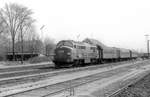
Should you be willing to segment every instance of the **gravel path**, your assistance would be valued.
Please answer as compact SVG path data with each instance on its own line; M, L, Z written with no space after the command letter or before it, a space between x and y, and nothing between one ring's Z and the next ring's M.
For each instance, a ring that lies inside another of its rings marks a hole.
M147 66L139 67L138 65L138 67L131 70L132 71L127 73L120 72L120 75L119 73L114 76L102 79L102 80L97 81L93 82L90 84L84 85L77 88L74 88L74 92L72 96L68 96L70 92L62 93L60 95L52 96L55 97L68 97L66 96L71 97L107 97L114 92L120 88L121 88L133 81L136 80L140 79L146 75L150 72L150 66L148 63ZM131 96L128 95L128 92L132 91L130 90L124 93L125 94L119 93L121 94L114 97L150 97L149 95L147 96L135 96L134 94ZM137 90L133 92L138 93L136 92L144 93L145 95L145 92L140 92L144 90L142 88L140 91L136 91L139 89L135 89ZM145 85L150 88L150 84L147 84ZM150 92L150 91L146 91L149 92ZM149 82L150 83L150 79ZM141 82L143 82L142 80ZM142 95L144 94L140 94Z
M130 69L134 68L138 65L140 65L142 64L139 64L143 62L134 62L138 64L129 63L131 64L126 64L125 66L121 65L110 67L100 68L95 70L93 69L91 70L81 71L77 73L71 73L63 75L52 77L49 79L41 81L31 83L23 84L21 85L8 88L1 88L1 93L2 91L1 95L4 94L5 94L11 91L11 92L20 91L24 89L26 89L24 90L32 88L37 87L42 87L48 84L52 84L54 82L55 84L59 82L57 81L65 82L62 80L68 80L78 78L85 76L91 75L97 73L107 72L113 70L111 71L115 71L115 73L120 74L120 72L125 71L123 72L127 72L129 68ZM121 71L117 73L117 70L121 70ZM112 75L113 75L113 72L109 73ZM110 74L106 74L107 76ZM142 65L143 66L145 64Z
M101 70L97 69L99 70L94 70L90 71L92 70L84 72L82 71L79 73L78 71L78 75L70 74L71 75L64 78L61 78L63 77L61 74L61 77L56 76L58 77L56 78L59 78L59 80L58 79L56 80L57 79L51 78L48 80L46 81L48 82L43 81L45 82L42 84L38 82L38 86L36 83L35 85L36 82L33 83L35 84L34 86L31 82L30 85L31 83L32 87L31 86L27 84L28 85L24 84L26 85L21 85L21 88L20 86L14 87L9 88L5 89L2 89L3 92L3 90L6 92L4 93L4 92L0 94L2 94L8 92L7 90L12 90L13 93L13 90L18 91L16 90L21 91L19 90L23 89L24 86L25 89L29 89L25 86L29 86L29 88L38 87L39 84L41 88L42 85L46 85L47 82L48 85L48 83L52 83L54 80L55 84L57 82L55 81L60 81L60 78L62 81L63 79L67 80L69 78L73 78L77 76L78 77L83 76L85 72L85 75L89 74L93 73L92 74L96 72L96 73L105 71L105 69L103 68L99 69ZM122 66L124 65L118 66L116 66L106 67L106 72L108 69L108 71L113 68L114 69L118 67L121 67L126 70L124 71L127 72L129 68L130 70L131 68L131 72L133 67L136 69L141 68L141 65L143 68L143 66L148 64L150 62L148 61L145 62L144 63L142 62L136 62L128 64L127 65L129 66ZM116 78L116 77L111 79L105 80L105 82L109 82L110 80L110 85L113 81L114 83L113 79L117 79L115 81L120 80L120 79L129 75L125 75L125 73L122 75L120 75L121 78ZM118 73L115 71L117 74L115 75L120 74L123 72ZM140 72L139 71L135 71L136 74L136 72ZM132 74L134 74L134 72L130 74L134 75ZM132 65L136 65L137 66L132 66Z

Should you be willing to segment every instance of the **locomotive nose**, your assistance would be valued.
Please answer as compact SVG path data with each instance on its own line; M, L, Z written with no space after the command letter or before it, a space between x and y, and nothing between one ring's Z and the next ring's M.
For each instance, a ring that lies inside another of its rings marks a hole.
M55 49L55 52L54 61L58 63L66 63L71 62L71 49L66 47L61 47L63 48L59 48Z

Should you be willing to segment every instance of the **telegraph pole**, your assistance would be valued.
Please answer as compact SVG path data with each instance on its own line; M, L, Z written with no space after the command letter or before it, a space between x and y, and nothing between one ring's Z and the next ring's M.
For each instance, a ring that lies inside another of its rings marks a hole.
M46 56L46 46L44 42L44 34L43 36L44 32L43 34L43 29L45 26L46 25L42 25L40 29L41 31L41 40L43 44L43 51L42 49L43 55L45 54Z
M40 29L41 31L41 38L42 42L44 42L43 35L43 29L45 26L46 25L42 25Z
M147 43L147 49L148 59L149 57L149 35L147 35L149 34L145 35Z

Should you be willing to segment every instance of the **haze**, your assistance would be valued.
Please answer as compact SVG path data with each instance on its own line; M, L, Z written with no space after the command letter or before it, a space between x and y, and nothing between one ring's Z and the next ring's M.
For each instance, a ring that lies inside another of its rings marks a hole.
M21 4L27 7L33 11L34 13L33 18L37 19L36 20L35 25L36 23L37 29L36 27L38 33L40 34L42 39L46 37L48 37L55 40L56 43L61 40L64 39L70 39L78 41L80 41L87 37L96 39L100 41L106 45L109 46L124 48L133 49L140 51L146 51L146 45L145 34L150 34L150 1L148 0L0 0L0 7L4 7L5 3L13 2ZM44 24L45 26L40 31L40 29Z

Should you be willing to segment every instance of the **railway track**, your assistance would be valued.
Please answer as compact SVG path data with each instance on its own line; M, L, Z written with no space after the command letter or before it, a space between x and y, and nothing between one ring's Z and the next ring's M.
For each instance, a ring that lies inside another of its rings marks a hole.
M115 97L119 94L125 90L129 87L130 87L139 81L146 76L148 76L146 75L150 73L150 72L146 72L141 76L139 76L135 78L129 82L124 85L120 86L122 88L120 88L116 90L115 91L115 92L109 94L107 97Z
M41 64L39 68L38 65L36 68L36 65L30 66L24 66L26 67L25 69L23 65L23 67L19 66L19 68L20 69L21 67L21 70L16 70L14 71L14 69L19 69L18 68L18 67L12 67L7 69L7 68L2 69L2 70L0 69L1 70L0 75L1 80L3 78L8 78L20 76L32 74L36 74L36 73L40 74L45 72L46 74L46 72L57 71L74 71L87 69L85 70L90 69L92 70L93 69L107 67L117 66L119 64L124 64L125 66L124 62L120 62L118 63L114 63L99 65L84 67L79 67L75 68L71 69L73 68L69 69L71 68L67 69L66 68L60 69L55 70L53 67L46 67L48 66L44 67L46 66L40 67L42 66ZM8 70L12 69L13 69L13 70L9 71L6 70L10 69ZM48 65L47 63L46 65Z
M16 73L16 70L15 72L3 73L0 74L0 86L2 87L6 87L20 84L32 82L43 80L47 78L48 78L61 74L61 75L64 74L76 72L80 71L89 70L94 70L98 68L102 68L104 66L102 65L100 66L92 66L79 68L65 69L56 70L52 69L51 70L49 69L36 70L28 72L29 71L24 71L20 72L20 71ZM101 71L107 70L106 71L112 68L113 65L116 66L116 63L108 67L106 64L106 67L103 68L106 68ZM125 65L131 65L132 63L130 64L118 65L117 66L120 66L121 67ZM109 63L108 65L110 65Z
M88 77L87 79L85 77L83 77L83 80L85 80L86 79L87 82L84 81L80 81L84 83L81 83L76 85L72 87L80 86L81 84L84 84L92 81L98 80L99 78L98 76L95 75L95 78L92 77L92 80L91 79L90 80L88 80L91 75L88 76L85 76ZM64 89L68 89L68 88L59 89L59 91L57 90L57 91L55 91L54 93L52 93L53 94L63 91ZM103 72L101 72L99 74L101 74L101 76L103 76L103 74L112 70L109 70L105 72L103 71ZM128 68L124 68L127 71L130 68L131 69L131 66L128 66ZM43 88L43 87L45 88L50 85L49 85L46 86L47 85L39 87L38 88L41 88L42 87ZM66 81L66 83L72 82L73 80L68 80L68 81ZM74 80L81 79L81 78L74 79ZM29 91L29 90L26 90L21 92ZM46 95L51 95L51 93L50 94L46 94ZM35 88L33 90L37 89L37 87ZM40 97L45 97L45 96L40 96ZM124 66L120 66L120 68ZM5 90L5 89L1 89L1 90ZM109 75L108 73L107 75ZM94 75L92 75L93 77ZM63 84L64 82L62 82ZM34 85L31 85L34 86ZM35 85L38 86L38 85ZM29 89L32 90L32 89ZM112 74L112 72L111 73ZM10 89L10 90L12 90ZM1 91L1 92L3 92ZM18 96L18 97L20 97ZM131 64L130 64L131 65ZM116 72L116 71L115 71ZM117 73L118 73L118 72ZM101 77L102 78L102 77ZM60 83L59 83L60 84ZM29 86L30 87L30 86ZM32 87L33 88L33 87Z
M50 92L44 95L37 96L40 97L56 97L58 96L53 96L55 95L59 95L57 94L62 93L64 91L68 91L69 95L68 93L67 96L62 96L62 95L60 96L59 94L60 97L71 97L69 96L73 97L72 96L78 97L78 95L76 95L76 91L75 93L76 88L86 84L90 84L91 83L99 80L103 80L104 78L104 81L100 81L102 82L102 87L104 84L104 87L106 82L105 79L110 80L106 78L114 76L119 75L120 75L120 78L116 79L115 80L115 81L110 82L108 81L108 84L112 84L119 81L123 79L124 81L128 81L127 86L126 84L123 88L122 88L108 96L104 96L104 97L116 97L114 96L118 94L116 93L119 93L124 89L133 84L145 76L149 73L150 73L150 72L146 70L143 72L142 70L141 72L137 71L133 72L127 71L124 69L120 70L119 72L119 70L114 72L107 72L107 74L105 73L106 76L105 77L103 73L103 76L97 75L97 74L91 77L91 80L89 77L88 79L84 78L84 82L83 80L79 81L82 82L77 84L75 82L75 85L73 81L68 82L70 81L66 82L69 83L74 84L69 86L68 84L67 88L63 88L57 91L53 92L50 93ZM148 67L149 69L150 71L150 67ZM103 96L99 96L99 97L103 97ZM129 82L130 79L131 82ZM17 97L19 96L14 96ZM33 94L34 96L34 93Z
M47 96L49 95L53 95L59 92L62 92L67 89L74 87L80 86L80 85L88 83L93 81L98 80L102 78L105 78L106 76L107 75L107 77L110 76L117 74L121 71L123 70L118 70L119 71L114 70L107 72L108 73L106 74L106 72L96 73L96 74L94 73L91 75L81 77L77 77L71 80L69 80L63 79L66 80L67 81L62 81L55 84L45 84L41 85L41 83L37 84L37 82L35 85L31 85L34 87L31 87L33 89L28 89L32 91L35 90L41 91L42 90L41 89L46 88L49 89L47 88L52 88L49 90L52 90L51 93L45 94L42 96L40 97L45 97L47 94ZM21 92L21 93L25 93L27 91L29 91L27 90L24 92ZM56 86L60 87L56 89L55 88ZM71 86L70 88L70 83L71 84L74 84L72 85ZM17 92L15 95L18 94ZM126 69L124 70L125 72L126 70ZM39 87L36 86L40 85L39 86ZM62 86L66 85L65 86L65 87ZM18 90L20 90L19 87ZM105 73L106 75L104 76ZM37 90L39 89L40 89L41 90ZM30 87L30 85L28 86ZM23 88L22 86L21 88ZM8 94L7 96L9 96ZM20 94L20 91L19 93Z
M107 76L103 76L103 73L95 74L81 78L70 80L62 83L70 83L65 86L67 87L62 87L62 88L57 90L50 93L48 93L44 95L40 96L41 97L45 97L52 96L56 95L65 91L69 91L69 96L74 96L75 94L75 88L79 87L83 85L91 83L95 81L100 80L104 78L112 76L117 74L121 72L119 71L115 72L109 71L111 72L107 72ZM52 86L47 86L47 88L50 87ZM60 82L59 84L61 84Z

